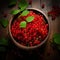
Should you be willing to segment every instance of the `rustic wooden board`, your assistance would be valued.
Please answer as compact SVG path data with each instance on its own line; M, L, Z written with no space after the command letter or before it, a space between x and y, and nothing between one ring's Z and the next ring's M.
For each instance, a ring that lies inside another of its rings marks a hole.
M12 45L14 45L8 52L6 57L6 60L15 60L15 59L18 59L18 58L22 60L23 58L26 59L28 54L29 56L29 58L32 57L34 59L35 57L37 57L37 60L60 60L60 55L59 52L56 49L53 49L53 47L51 46L50 41L52 41L52 37L54 33L60 33L60 17L58 17L54 21L52 21L51 17L49 17L49 20L51 25L51 31L50 31L50 35L45 46L44 46L44 49L42 49L40 48L35 50L35 51L31 51L27 53L26 51L25 54L24 53L21 53L22 51L19 49L13 44ZM28 7L33 7L33 8L37 8L41 10L47 15L47 12L51 10L52 5L59 5L60 6L60 1L59 0L54 0L52 1L52 0L32 0L32 5ZM3 15L2 12L4 11L6 13L9 15L6 18L8 18L8 20L10 20L11 16L9 13L11 9L14 9L17 8L17 6L14 7L14 8L7 8L8 7L3 5L1 2L3 2L5 5L8 5L6 4L7 2L6 1L5 2L2 1L0 2L1 4L0 6L1 6L1 9L0 10L1 12L0 12L0 18L3 17ZM8 25L7 28L4 28L0 25L0 37L4 36L4 37L7 37L8 36ZM43 3L45 4L45 8L43 9L41 8L41 5ZM34 58L32 56L34 56ZM42 50L42 51L39 51ZM24 57L24 56L26 56ZM21 53L21 54L20 54ZM35 55L36 54L36 55ZM19 57L20 57L20 58Z

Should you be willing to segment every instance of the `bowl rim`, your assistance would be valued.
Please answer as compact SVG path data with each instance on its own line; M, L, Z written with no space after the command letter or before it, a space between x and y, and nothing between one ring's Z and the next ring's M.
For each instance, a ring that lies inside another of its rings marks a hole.
M11 23L13 19L13 15L11 18L9 22L9 29L8 27L9 31L9 34L11 38L15 45L19 47L20 48L27 50L34 49L41 46L42 45L46 42L50 34L50 22L47 15L41 10L36 8L28 8L26 9L31 9L36 10L44 15L46 19L48 22L49 26L49 30L48 34L44 40L39 44L35 46L29 47L21 45L21 44L14 39L11 33Z

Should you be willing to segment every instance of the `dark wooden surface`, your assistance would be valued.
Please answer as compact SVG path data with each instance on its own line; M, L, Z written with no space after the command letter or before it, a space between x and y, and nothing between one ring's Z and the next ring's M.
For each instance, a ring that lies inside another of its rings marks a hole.
M47 43L42 46L42 47L39 48L34 50L31 50L31 51L24 51L24 50L22 50L17 47L11 42L11 39L10 39L10 44L7 50L7 52L2 53L1 51L0 56L2 59L0 59L0 60L24 60L27 59L27 60L31 60L32 58L33 60L60 60L60 51L57 50L58 50L52 47L51 43L50 42L52 41L52 37L54 33L60 33L60 17L58 17L53 22L52 19L49 17L49 20L51 25L51 32L50 32L50 35L46 43ZM32 5L29 6L29 7L34 7L34 8L37 8L41 10L47 15L47 13L51 9L51 7L54 4L54 5L59 5L60 3L59 3L60 1L59 0L54 0L52 1L52 0L50 0L48 1L48 0L42 0L40 1L40 0L33 0ZM6 17L9 21L11 17L11 15L9 14L10 10L15 9L17 8L17 5L12 8L8 8L8 1L7 0L2 0L0 1L0 18L3 17L3 15L4 13L7 13L7 17ZM7 28L4 28L0 25L0 37L4 36L4 37L8 37L8 25ZM41 8L41 3L45 3L45 8L43 9ZM40 2L42 2L40 3Z

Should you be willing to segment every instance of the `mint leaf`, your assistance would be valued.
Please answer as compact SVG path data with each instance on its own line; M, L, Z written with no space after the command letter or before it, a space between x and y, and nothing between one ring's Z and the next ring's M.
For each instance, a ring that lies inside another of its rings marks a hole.
M20 28L25 28L27 23L24 21L23 20L20 24Z
M30 16L26 18L27 23L28 22L32 22L34 20L34 16Z
M4 47L0 46L0 52L5 52L6 51L6 47Z
M28 5L28 4L26 0L22 0L18 3L18 7L21 8L21 12L22 11L29 6Z
M10 3L9 2L9 6L12 6L16 4L16 2L14 1Z
M57 47L60 51L60 46L58 46Z
M21 16L26 16L30 13L29 12L28 10L24 10L21 14Z
M21 16L26 16L30 13L29 12L28 10L25 10L21 13L22 14L17 17L19 18Z
M2 45L7 46L8 44L8 39L7 39L3 37L1 38L0 39L0 45Z
M17 10L12 10L11 13L13 15L15 15L19 13L21 11L18 9L19 10L15 9Z
M25 6L20 9L22 11L24 11L26 8L26 6Z
M9 4L8 7L13 7L15 4L16 6L17 0L9 0Z
M53 35L53 38L55 38L59 36L60 34L56 33Z
M7 19L2 18L1 20L0 18L0 23L5 29L7 27L8 23L9 23Z
M54 40L54 44L55 43L59 45L60 45L60 34L54 34L53 36Z

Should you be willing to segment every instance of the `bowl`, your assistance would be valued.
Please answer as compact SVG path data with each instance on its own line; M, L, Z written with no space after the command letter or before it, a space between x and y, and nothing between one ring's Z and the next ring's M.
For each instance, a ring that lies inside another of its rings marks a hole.
M18 42L17 41L13 36L11 31L11 27L13 23L19 15L19 13L10 19L9 26L9 34L11 38L11 39L16 46L22 49L28 50L37 48L42 46L47 40L50 34L50 23L48 17L47 17L45 13L44 15L44 12L38 9L34 8L27 8L27 10L32 11L37 14L40 15L42 15L45 21L48 25L48 29L47 27L48 31L48 32L46 36L43 41L39 44L32 46L25 46L21 44ZM23 36L23 38L24 38L24 37Z

